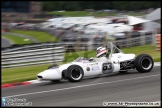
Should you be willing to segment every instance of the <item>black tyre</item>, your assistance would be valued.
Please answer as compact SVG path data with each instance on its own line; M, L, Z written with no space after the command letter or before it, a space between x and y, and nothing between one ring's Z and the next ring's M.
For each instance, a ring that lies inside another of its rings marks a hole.
M127 73L127 70L121 70L123 71L120 71L118 72L124 74Z
M69 81L74 82L78 82L83 78L84 74L83 70L80 66L76 65L72 65L68 67L66 72L66 76Z
M136 70L142 73L151 71L154 65L154 64L153 60L151 56L147 54L141 54L137 56L134 62Z
M46 69L49 69L58 67L58 65L56 64L54 64L50 66Z
M59 82L61 80L51 80L51 82Z

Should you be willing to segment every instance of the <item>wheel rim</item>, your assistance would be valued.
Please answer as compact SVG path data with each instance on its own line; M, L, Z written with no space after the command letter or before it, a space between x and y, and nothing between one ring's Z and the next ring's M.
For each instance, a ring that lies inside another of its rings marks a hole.
M71 71L71 77L75 80L79 80L82 76L81 70L77 68L73 68Z
M143 68L143 69L147 70L151 68L152 64L152 62L150 58L146 57L141 60L141 64Z

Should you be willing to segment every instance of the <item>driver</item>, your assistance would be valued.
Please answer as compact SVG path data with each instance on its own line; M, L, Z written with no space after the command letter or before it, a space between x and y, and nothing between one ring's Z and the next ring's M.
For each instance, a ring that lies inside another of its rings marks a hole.
M104 47L98 47L96 51L97 56L96 54L97 58L101 59L98 61L107 61L108 60L106 56L106 48Z
M104 47L98 47L96 51L96 54L97 58L90 58L90 61L94 60L99 61L107 61L109 59L105 56L107 55L106 48Z

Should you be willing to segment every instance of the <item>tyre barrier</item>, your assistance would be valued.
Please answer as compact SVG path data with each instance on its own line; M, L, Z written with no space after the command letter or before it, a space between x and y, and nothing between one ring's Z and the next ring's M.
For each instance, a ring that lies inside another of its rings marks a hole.
M1 33L2 31L3 33L7 31L5 29L1 29Z
M161 34L158 34L156 40L156 50L161 51Z

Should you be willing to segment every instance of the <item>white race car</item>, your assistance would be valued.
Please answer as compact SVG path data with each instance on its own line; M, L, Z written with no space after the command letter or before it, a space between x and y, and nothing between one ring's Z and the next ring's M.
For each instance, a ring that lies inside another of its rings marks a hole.
M67 79L72 82L76 82L82 80L82 78L86 76L90 76L104 74L108 74L118 72L122 73L126 73L129 69L135 69L140 72L142 73L151 71L154 65L154 64L153 60L151 56L147 54L141 54L136 57L135 54L126 54L124 53L118 48L113 44L111 42L107 44L106 49L109 54L107 54L107 61L96 61L94 57L94 59L90 59L82 57L77 58L77 59L70 63L64 64L59 66L57 65L52 65L48 67L48 69L36 75L39 80L50 80L54 82L55 82L59 81L63 79Z

